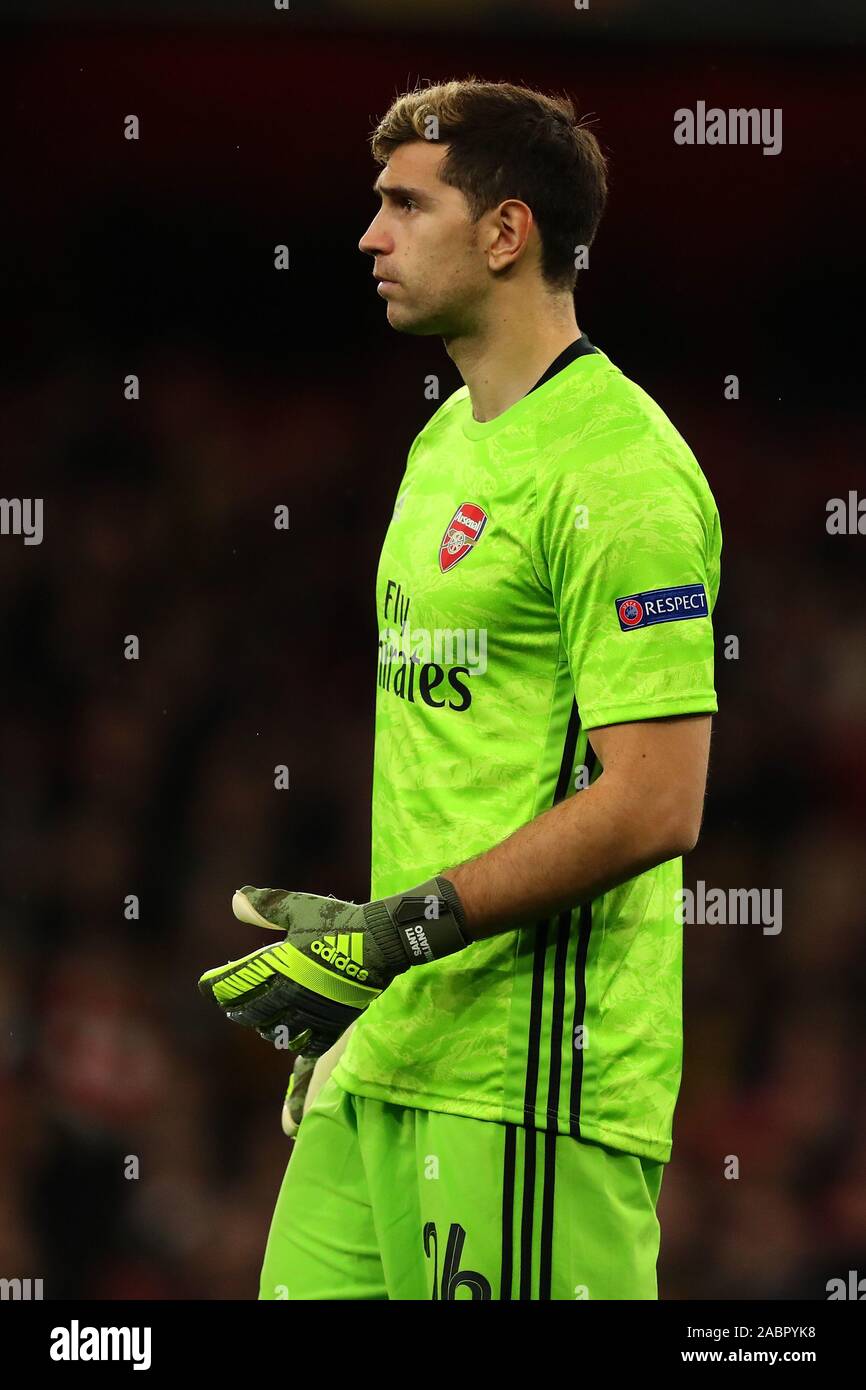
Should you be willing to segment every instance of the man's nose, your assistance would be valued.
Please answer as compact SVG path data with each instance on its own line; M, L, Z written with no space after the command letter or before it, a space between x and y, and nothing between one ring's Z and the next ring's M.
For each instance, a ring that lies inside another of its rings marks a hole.
M373 255L390 253L393 248L393 239L387 233L381 223L377 214L359 241L358 245L360 252Z

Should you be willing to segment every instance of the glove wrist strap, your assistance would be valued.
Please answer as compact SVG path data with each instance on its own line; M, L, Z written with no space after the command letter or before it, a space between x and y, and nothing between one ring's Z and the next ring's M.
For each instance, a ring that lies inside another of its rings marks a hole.
M465 914L458 894L452 883L440 875L419 886L394 896L369 903L363 909L367 926L389 967L399 974L412 965L428 963L463 949L468 943Z

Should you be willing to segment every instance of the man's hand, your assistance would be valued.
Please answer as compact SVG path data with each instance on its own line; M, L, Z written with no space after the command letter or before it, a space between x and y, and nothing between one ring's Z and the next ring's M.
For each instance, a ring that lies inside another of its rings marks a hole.
M354 1026L353 1023L326 1053L317 1059L303 1054L296 1058L282 1110L282 1130L289 1138L296 1138L301 1122L345 1051Z
M240 959L207 971L199 980L199 990L216 1001L231 1020L256 1029L264 1038L275 1042L282 1032L287 1049L312 1057L321 1056L396 976L415 964L423 964L461 949L467 944L460 927L465 925L459 896L447 880L439 876L407 892L361 905L304 893L246 887L233 895L233 910L240 921L286 934L280 943L261 947Z
M307 1106L307 1099L312 1078L316 1066L331 1054L327 1053L320 1059L302 1053L296 1057L283 1104L281 1121L283 1131L288 1137L295 1138Z

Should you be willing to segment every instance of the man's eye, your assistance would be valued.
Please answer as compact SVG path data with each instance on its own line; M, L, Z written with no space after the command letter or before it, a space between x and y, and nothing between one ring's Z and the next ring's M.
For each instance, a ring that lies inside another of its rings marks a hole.
M411 207L413 208L417 206L412 199L408 197L404 197L400 199L400 204L402 208Z

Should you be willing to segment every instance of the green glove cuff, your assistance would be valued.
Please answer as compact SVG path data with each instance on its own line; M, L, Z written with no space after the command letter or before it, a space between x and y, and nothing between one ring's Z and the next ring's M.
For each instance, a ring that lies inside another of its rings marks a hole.
M363 907L366 926L393 974L401 973L411 966L428 963L463 949L467 944L465 912L454 885L443 876L436 876L425 883L403 893L369 903Z

